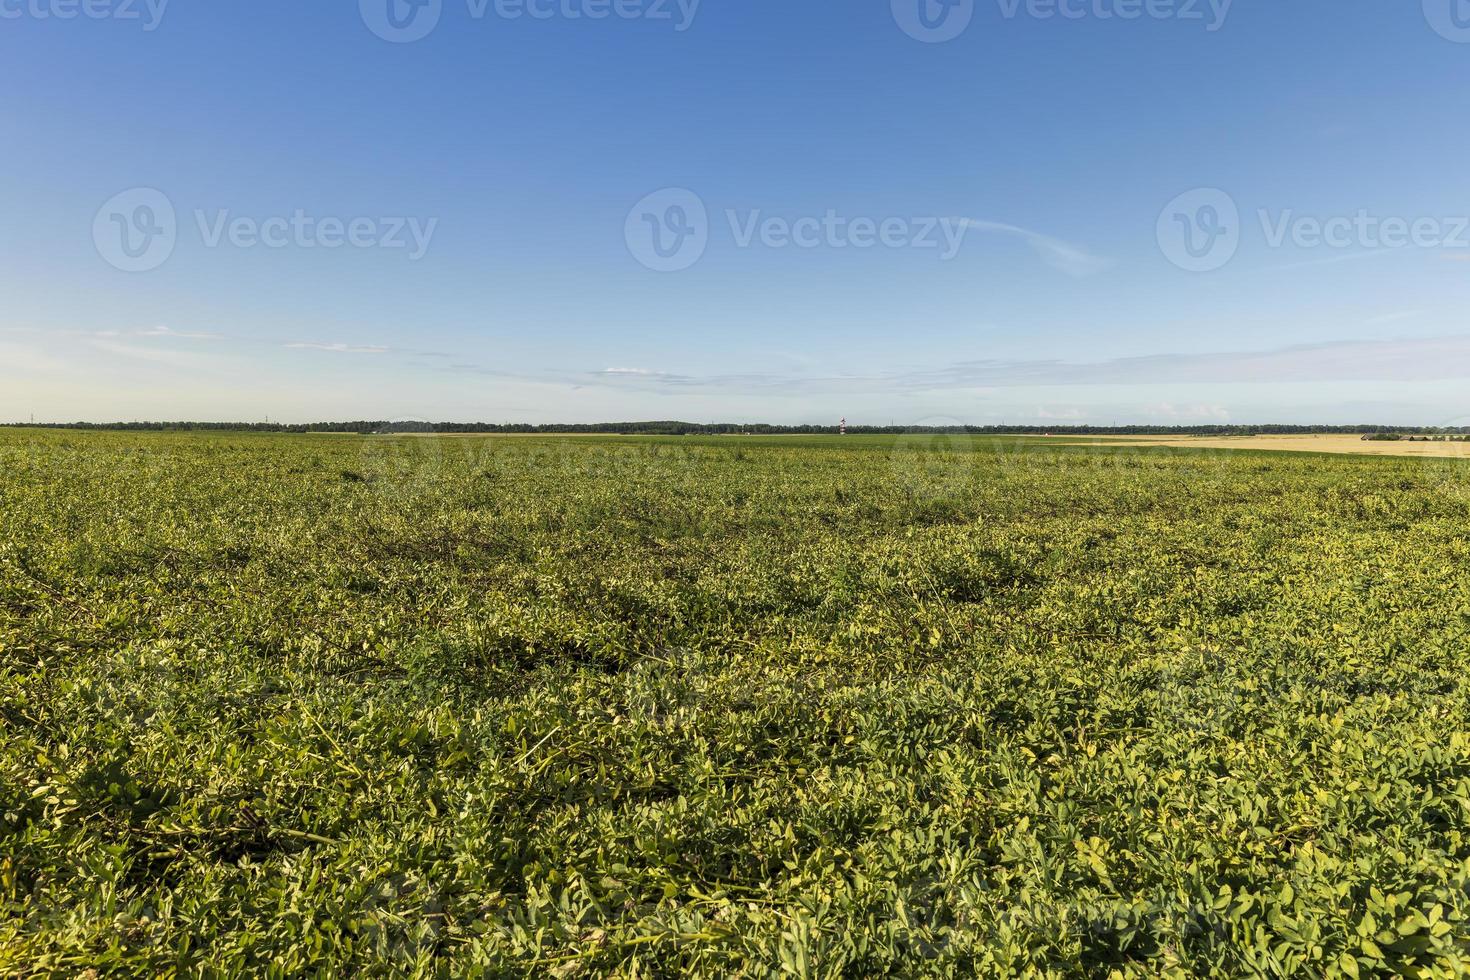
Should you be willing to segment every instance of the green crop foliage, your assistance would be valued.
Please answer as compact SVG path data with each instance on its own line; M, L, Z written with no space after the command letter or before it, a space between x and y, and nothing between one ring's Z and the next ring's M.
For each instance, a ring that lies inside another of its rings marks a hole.
M1111 448L1058 440L942 436L819 438L467 438L8 431L0 433L0 975L537 976L1453 976L1470 965L1470 462Z

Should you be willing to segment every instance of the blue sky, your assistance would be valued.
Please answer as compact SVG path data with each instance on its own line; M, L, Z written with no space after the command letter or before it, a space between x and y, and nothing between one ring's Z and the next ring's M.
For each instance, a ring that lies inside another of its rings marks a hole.
M0 420L423 418L555 422L665 418L789 422L1378 422L1463 425L1470 414L1470 178L1465 121L1470 103L1470 0L1361 4L1234 0L896 0L470 0L211 3L167 0L0 0L0 133Z

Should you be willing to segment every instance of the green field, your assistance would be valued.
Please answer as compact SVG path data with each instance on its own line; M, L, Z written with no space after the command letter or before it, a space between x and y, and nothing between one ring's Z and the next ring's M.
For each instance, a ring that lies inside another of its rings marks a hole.
M1470 966L1470 468L1458 461L1095 447L1054 440L944 438L418 438L74 433L0 429L0 975L107 973L556 976L1384 975L1454 975Z

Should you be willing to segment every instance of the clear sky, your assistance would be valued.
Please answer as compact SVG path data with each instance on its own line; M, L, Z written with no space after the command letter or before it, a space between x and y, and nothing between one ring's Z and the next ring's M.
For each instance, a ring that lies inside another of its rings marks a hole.
M0 0L0 420L315 420L365 418L554 422L653 419L835 423L1264 422L1468 424L1470 396L1470 0L1234 0L250 0Z

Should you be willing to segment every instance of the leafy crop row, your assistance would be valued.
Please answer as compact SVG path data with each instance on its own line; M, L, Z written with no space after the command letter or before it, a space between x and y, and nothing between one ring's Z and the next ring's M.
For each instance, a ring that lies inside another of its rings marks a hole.
M1454 975L1470 967L1470 472L1458 461L1141 450L968 437L491 439L37 432L0 432L0 973L59 972L625 976Z

